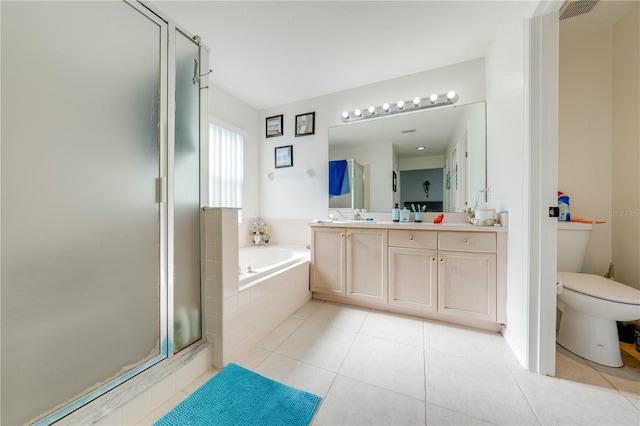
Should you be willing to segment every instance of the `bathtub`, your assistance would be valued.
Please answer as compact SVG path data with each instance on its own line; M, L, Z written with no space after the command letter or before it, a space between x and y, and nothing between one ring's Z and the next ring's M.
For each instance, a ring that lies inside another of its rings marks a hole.
M309 288L309 268L310 250L304 247L284 246L271 246L259 247L240 248L238 262L240 269L238 287L228 288L222 292L221 330L222 336L220 348L221 354L221 366L236 361L312 298L312 294ZM231 278L237 272L230 269L239 267L227 263L227 274L229 278L226 282L236 284ZM251 264L253 272L247 272L247 264Z
M241 291L280 272L285 270L289 267L301 263L310 261L310 250L305 247L299 246L254 246L239 249L239 290Z

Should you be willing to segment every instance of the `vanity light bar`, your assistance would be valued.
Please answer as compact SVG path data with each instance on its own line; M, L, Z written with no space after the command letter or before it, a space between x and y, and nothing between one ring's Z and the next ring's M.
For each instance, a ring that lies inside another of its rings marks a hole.
M352 122L361 120L371 118L400 113L413 111L453 104L459 99L458 95L455 91L451 91L445 94L433 94L425 98L416 97L412 100L406 101L401 100L393 104L385 103L381 106L371 106L367 109L356 109L352 111L344 111L342 114L342 122Z

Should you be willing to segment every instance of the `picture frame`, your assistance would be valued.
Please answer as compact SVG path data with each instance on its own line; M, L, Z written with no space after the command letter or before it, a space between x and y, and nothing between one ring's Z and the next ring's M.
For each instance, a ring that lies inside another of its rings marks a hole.
M283 114L279 115L273 116L266 118L266 135L265 133L266 138L277 137L283 135Z
M397 192L397 175L395 171L393 171L392 174L392 186L393 192Z
M288 145L286 146L282 146L274 148L274 154L275 168L279 168L292 167L293 165L293 145Z
M315 112L308 112L310 113L300 114L295 116L295 137L311 135L315 134Z

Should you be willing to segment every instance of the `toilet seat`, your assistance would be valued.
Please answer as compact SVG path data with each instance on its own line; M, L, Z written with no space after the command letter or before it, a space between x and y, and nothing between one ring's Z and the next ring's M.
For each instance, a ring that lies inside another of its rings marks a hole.
M640 305L640 290L597 275L581 273L567 272L558 272L558 275L564 287L585 295L605 300L633 305Z

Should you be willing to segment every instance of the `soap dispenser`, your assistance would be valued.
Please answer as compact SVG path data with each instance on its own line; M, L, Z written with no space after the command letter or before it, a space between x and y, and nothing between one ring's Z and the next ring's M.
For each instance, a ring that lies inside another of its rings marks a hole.
M395 222L399 222L400 220L400 211L398 207L398 203L395 203L394 207L392 210L392 221Z
M400 212L400 222L409 222L410 216L410 210L405 206Z

